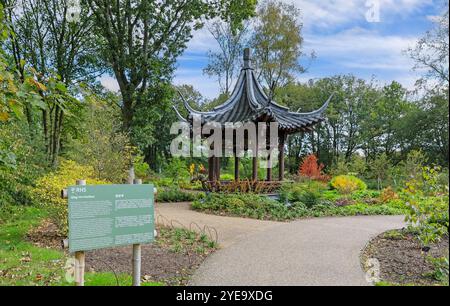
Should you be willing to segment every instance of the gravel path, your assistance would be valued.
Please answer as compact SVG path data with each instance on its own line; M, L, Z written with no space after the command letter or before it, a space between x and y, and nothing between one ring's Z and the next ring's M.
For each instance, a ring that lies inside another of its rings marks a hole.
M368 286L360 264L360 252L370 240L382 232L392 229L399 229L405 226L402 216L366 216L310 219L284 223L207 215L189 210L189 204L183 204L159 204L156 209L157 213L171 219L175 219L188 226L191 222L215 227L219 235L220 250L207 259L196 272L191 280L190 285L211 285L215 286L242 285L262 286L266 285L343 286Z

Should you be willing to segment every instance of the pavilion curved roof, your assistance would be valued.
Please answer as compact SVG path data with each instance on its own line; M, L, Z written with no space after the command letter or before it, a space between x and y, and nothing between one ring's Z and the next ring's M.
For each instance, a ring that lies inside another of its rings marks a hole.
M194 110L185 100L184 104L189 114L187 119L183 118L177 110L178 117L184 121L192 122L194 116L201 116L202 120L202 124L210 122L217 122L221 124L243 122L257 122L261 121L270 122L277 122L279 125L279 129L289 133L293 133L301 131L311 131L314 125L323 121L325 112L333 96L332 95L321 108L312 112L304 113L292 112L288 108L278 104L267 96L262 87L258 81L254 71L250 66L250 61L249 52L247 49L244 56L244 65L232 94L228 100L221 105L208 112L202 112Z

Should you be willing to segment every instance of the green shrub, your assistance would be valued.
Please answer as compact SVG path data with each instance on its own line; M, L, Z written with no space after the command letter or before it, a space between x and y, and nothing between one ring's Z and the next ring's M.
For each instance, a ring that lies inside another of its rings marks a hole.
M33 190L33 197L36 203L38 203L48 209L50 217L57 226L61 234L67 234L68 228L68 222L67 218L68 211L67 200L61 198L61 190L76 184L76 180L83 179L87 179L87 184L91 185L108 184L107 181L98 180L95 176L95 170L89 166L82 166L73 161L65 160L61 160L60 165L57 171L49 173L37 180L36 185Z
M338 192L337 190L326 190L328 191L324 191L322 194L323 199L329 201L333 202L341 198L341 196Z
M300 194L298 201L302 202L303 203L309 208L315 207L315 206L319 204L322 197L320 193L316 191L308 190L307 190Z
M188 190L196 190L198 191L203 190L202 182L200 181L196 181L192 182L182 181L184 182L180 182L178 186L181 188Z
M310 208L305 203L300 201L294 202L290 205L269 199L267 197L254 194L209 194L206 198L196 201L192 204L192 208L196 210L220 214L229 214L235 216L247 217L256 219L284 221L307 217L338 216L377 215L400 215L404 213L404 210L390 205L369 205L362 203L341 207L336 206L332 202L324 200L319 201Z
M29 185L27 185L28 177L23 177L13 169L8 169L0 167L0 206L15 205L32 205L33 203L31 196L32 193ZM28 182L31 184L33 182Z
M164 172L165 176L171 179L173 184L179 185L180 183L189 181L190 177L190 175L188 167L187 167L185 162L179 158L173 158L166 167Z
M150 166L144 161L144 157L139 155L135 157L133 162L135 174L137 178L145 179L148 177L150 170Z
M212 212L227 212L234 215L259 219L276 220L281 220L292 219L296 216L292 212L292 210L285 205L277 201L272 200L264 196L260 196L256 194L222 194L216 193L214 194L210 194L204 199L195 201L192 206L193 209Z
M406 214L408 207L405 202L401 199L396 199L388 202L385 204L392 208L400 210L403 210Z
M432 277L436 280L442 282L448 286L449 278L449 257L434 258L428 255L427 260L428 262L433 265L434 269L434 270L431 274Z
M174 185L173 181L171 178L165 177L157 177L155 178L151 178L150 181L157 187L173 187Z
M283 185L280 194L280 202L285 203L290 203L301 202L305 204L309 208L313 206L318 204L322 199L322 194L325 190L327 185L323 183L316 181L307 181L303 183L287 184Z
M440 168L434 168L424 167L421 177L412 179L407 183L407 187L403 194L403 199L407 204L408 208L406 216L406 220L411 228L415 229L419 234L419 239L423 246L429 246L433 243L439 241L444 235L448 235L449 229L449 190L448 185L443 185L439 184Z
M40 144L36 141L30 140L26 123L20 122L12 122L0 123L0 206L13 205L33 205L32 192L32 187L36 179L41 176L47 171L45 157L41 151Z
M113 97L108 97L108 101L103 97L92 92L85 92L85 99L84 108L80 109L80 125L77 130L79 135L78 137L68 139L64 156L68 159L83 165L90 166L94 169L95 177L99 179L114 183L121 184L127 180L132 156L136 149L130 145L129 135L122 131L122 125L120 120L121 112L120 108ZM135 170L138 178L145 178L141 172L141 162L138 158Z
M361 200L368 199L372 199L379 198L380 196L380 192L375 190L370 190L366 189L368 190L360 190L356 191L351 194L351 199L356 201Z
M181 190L177 187L172 187L168 188L163 188L159 189L155 199L159 202L191 202L203 196L202 192L198 194L196 193L183 191Z
M330 184L332 188L338 190L339 193L344 194L350 194L356 191L363 191L367 189L367 185L360 179L354 176L348 175L341 175L335 177L331 180Z
M231 181L235 180L234 175L228 174L221 174L220 179L223 181Z

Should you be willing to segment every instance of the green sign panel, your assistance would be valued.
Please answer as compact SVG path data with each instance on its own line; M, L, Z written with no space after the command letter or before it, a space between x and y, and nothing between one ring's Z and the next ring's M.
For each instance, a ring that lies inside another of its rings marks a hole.
M73 186L68 188L69 218L69 251L73 252L136 244L152 243L154 239L154 185L99 185L97 186Z

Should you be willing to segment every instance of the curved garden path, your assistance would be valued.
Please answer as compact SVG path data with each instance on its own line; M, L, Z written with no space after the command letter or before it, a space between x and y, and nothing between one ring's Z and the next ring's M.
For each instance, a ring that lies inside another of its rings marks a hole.
M361 251L370 239L385 231L404 227L403 216L367 216L309 219L283 223L206 215L189 210L189 204L183 204L159 204L156 209L157 213L187 224L191 221L214 227L218 232L221 249L207 259L194 275L190 283L192 285L216 285L220 286L233 285L304 285L308 286L323 285L333 286L343 285L360 286L369 285L361 268L359 256Z
M221 248L225 248L240 240L255 233L267 230L272 227L282 225L287 223L279 222L265 221L233 217L228 217L212 215L197 212L190 209L190 203L157 203L155 206L155 214L156 222L166 224L170 224L176 227L180 226L197 231L199 226L202 230L206 226L212 230L208 232L214 237L217 231L217 241Z

